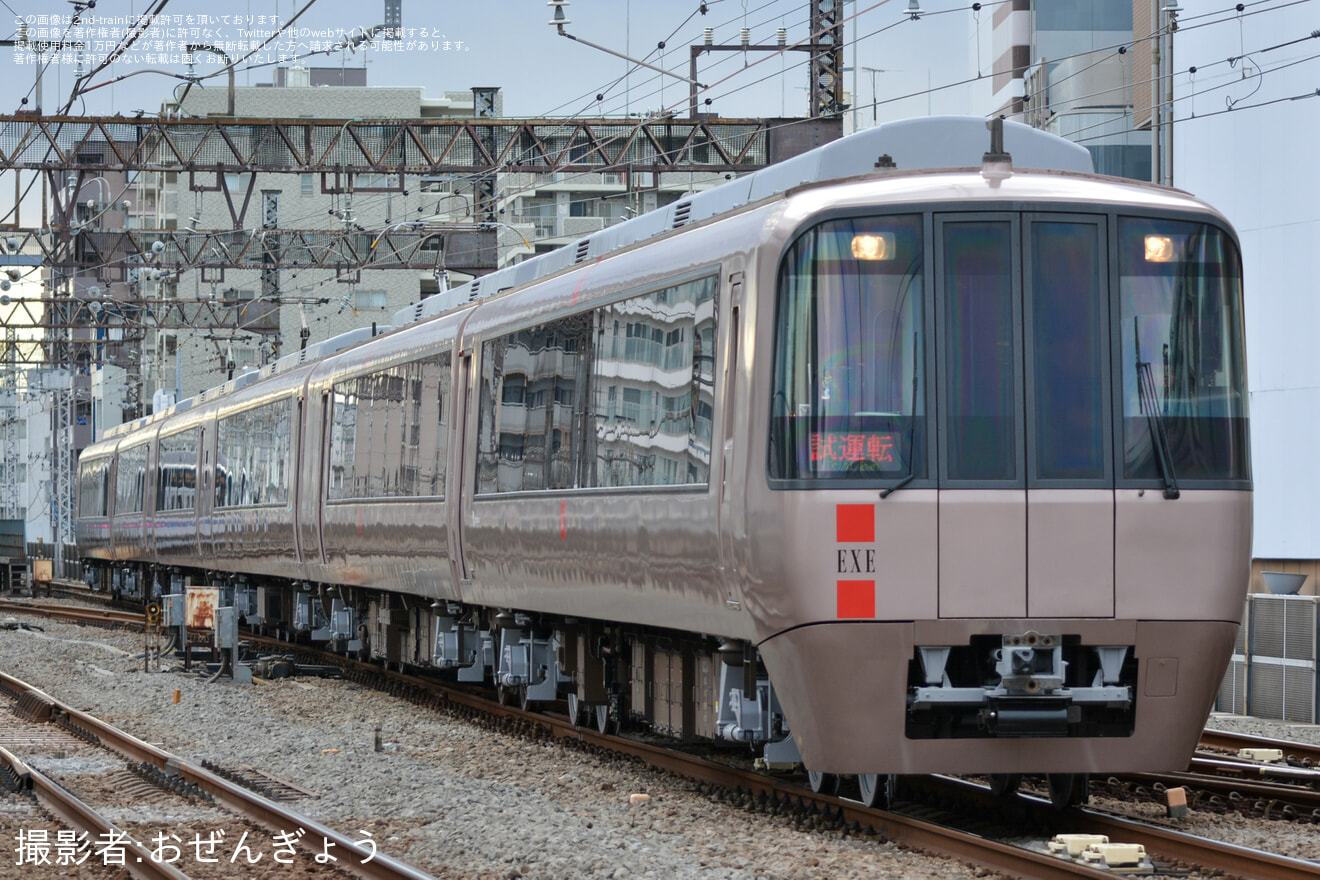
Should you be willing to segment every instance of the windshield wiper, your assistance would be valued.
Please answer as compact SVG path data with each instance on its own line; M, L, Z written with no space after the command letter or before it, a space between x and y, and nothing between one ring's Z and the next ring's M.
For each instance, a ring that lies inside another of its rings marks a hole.
M909 473L891 486L884 489L880 492L880 498L884 499L894 492L910 483L915 477L915 473Z
M1163 495L1166 499L1175 500L1180 497L1169 444L1165 420L1157 402L1157 397L1151 364L1141 359L1140 341L1136 318L1134 316L1134 335L1136 355L1136 366L1140 406L1146 417L1156 459L1165 487Z
M914 471L915 455L914 441L916 416L915 411L915 403L918 385L918 361L919 355L918 334L913 332L913 372L909 418L907 445L907 473L895 483L881 491L879 497L883 499L912 482L916 476Z

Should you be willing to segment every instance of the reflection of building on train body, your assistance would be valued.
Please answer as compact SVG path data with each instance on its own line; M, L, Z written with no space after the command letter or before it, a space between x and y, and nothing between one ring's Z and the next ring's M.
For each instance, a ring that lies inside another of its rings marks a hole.
M711 352L714 346L714 278L706 276L592 312L545 324L487 344L482 381L478 491L506 492L543 489L701 484L708 480L714 382Z
M1085 149L1019 125L1004 125L1009 162L988 156L984 120L928 119L870 129L415 305L378 338L363 330L109 433L80 459L79 542L94 580L141 596L191 572L213 577L250 623L292 629L384 662L436 669L530 703L567 699L576 720L749 745L773 763L803 763L817 789L852 774L867 801L883 799L887 774L946 772L1049 775L1055 800L1079 800L1088 774L1185 766L1232 652L1248 576L1251 502L1239 252L1234 232L1215 210L1179 191L1092 174Z

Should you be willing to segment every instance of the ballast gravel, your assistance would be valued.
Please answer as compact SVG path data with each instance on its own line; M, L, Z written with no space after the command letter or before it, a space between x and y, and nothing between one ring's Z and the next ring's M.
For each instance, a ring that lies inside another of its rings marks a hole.
M590 755L562 745L518 739L338 680L288 679L251 686L206 681L195 673L143 671L141 635L30 619L45 632L0 629L0 668L144 739L194 761L208 760L232 769L248 764L317 794L290 806L361 840L369 835L382 851L443 878L484 879L648 878L717 880L891 878L968 878L989 876L986 870L909 850L867 834L800 830L791 821L734 807L694 791L692 784L622 759Z

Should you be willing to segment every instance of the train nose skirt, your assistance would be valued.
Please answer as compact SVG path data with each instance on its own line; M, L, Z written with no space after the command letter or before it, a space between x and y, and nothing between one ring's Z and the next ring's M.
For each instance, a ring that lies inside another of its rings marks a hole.
M1134 728L1135 661L1128 646L1085 646L1060 634L1008 633L996 639L976 638L966 646L918 646L910 668L907 702L907 734L913 738L1130 736Z

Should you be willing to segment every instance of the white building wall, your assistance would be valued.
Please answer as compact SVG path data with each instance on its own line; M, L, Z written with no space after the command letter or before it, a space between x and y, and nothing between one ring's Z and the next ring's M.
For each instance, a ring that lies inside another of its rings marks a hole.
M227 358L232 350L235 375L273 360L275 354L261 344L278 341L280 355L297 352L301 344L300 329L306 321L310 345L356 328L387 324L396 311L418 300L423 273L415 270L363 270L355 283L346 283L335 271L287 266L279 272L279 335L224 328L200 328L178 331L178 358L150 342L147 400L158 386L172 390L178 381L181 400L228 379ZM364 233L379 234L394 224L420 217L417 207L432 204L412 186L410 195L360 192L350 197L322 194L320 173L311 175L311 192L304 195L302 174L257 174L242 228L250 235L260 235L263 211L263 191L278 191L278 226L282 229L342 229L346 212ZM240 87L235 90L236 116L271 118L417 118L423 115L421 88L296 87ZM223 193L209 192L199 197L187 189L185 174L168 186L159 202L162 221L184 229L190 217L197 217L197 229L224 229L233 225ZM177 295L184 300L233 299L226 291L234 290L262 296L261 271L226 269L223 282L201 282L198 271L187 272L178 283ZM228 97L224 86L192 90L182 103L186 114L201 116L226 112ZM234 207L240 208L246 195L247 175L229 175ZM358 177L356 186L371 186L375 182Z
M1254 556L1260 559L1320 560L1320 458L1313 453L1320 420L1320 301L1315 280L1320 273L1320 176L1316 172L1315 144L1320 138L1320 97L1315 97L1315 64L1284 67L1315 52L1306 42L1254 57L1267 75L1244 79L1241 65L1224 65L1223 59L1308 36L1315 27L1313 8L1284 7L1217 25L1179 30L1174 45L1175 92L1174 185L1200 196L1222 211L1241 233L1244 258L1248 376L1251 391L1252 463L1255 486ZM1224 112L1227 99L1239 102L1231 112ZM1194 80L1186 73L1190 66L1199 67Z

